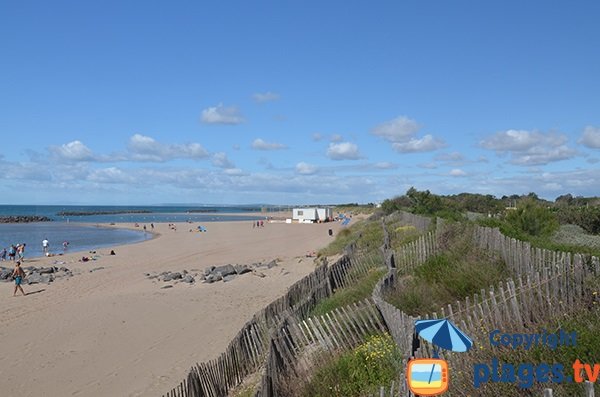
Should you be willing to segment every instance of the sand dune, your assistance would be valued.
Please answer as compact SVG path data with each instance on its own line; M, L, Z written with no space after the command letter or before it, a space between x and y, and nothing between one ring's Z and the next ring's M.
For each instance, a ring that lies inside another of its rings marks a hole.
M183 379L192 364L217 357L241 327L256 312L285 292L287 288L314 268L313 259L304 257L306 253L327 245L332 239L327 232L329 228L338 230L339 224L266 224L264 228L253 229L250 222L206 223L207 233L189 232L196 225L178 224L175 232L165 224L156 224L157 237L138 244L115 247L116 256L107 255L111 248L99 250L100 259L88 262L77 262L82 253L57 257L28 259L24 265L45 266L59 260L79 274L71 278L58 280L50 284L24 285L26 297L12 298L13 283L0 283L0 335L3 345L0 361L0 395L7 396L160 396ZM229 263L247 264L260 261L269 261L276 258L283 260L279 266L263 271L268 277L262 278L247 274L226 283L188 285L180 282L170 289L160 289L165 283L147 279L145 273L188 270ZM104 266L93 273L89 270Z

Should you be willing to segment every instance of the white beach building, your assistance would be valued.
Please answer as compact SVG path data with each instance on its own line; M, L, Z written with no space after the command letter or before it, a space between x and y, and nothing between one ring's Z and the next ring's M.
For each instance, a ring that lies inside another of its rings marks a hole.
M324 208L310 207L308 208L294 208L293 210L292 219L301 223L307 223L324 222L332 218L333 212L331 208Z

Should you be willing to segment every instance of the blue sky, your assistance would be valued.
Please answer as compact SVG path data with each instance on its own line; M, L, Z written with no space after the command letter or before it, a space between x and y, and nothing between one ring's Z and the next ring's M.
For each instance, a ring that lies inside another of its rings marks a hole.
M45 204L272 203L375 202L403 193L411 186L446 195L466 191L499 196L533 191L550 200L561 194L597 195L600 184L600 24L600 2L561 2L386 1L371 3L354 1L304 2L267 1L175 2L138 1L66 2L0 2L0 135L0 203Z

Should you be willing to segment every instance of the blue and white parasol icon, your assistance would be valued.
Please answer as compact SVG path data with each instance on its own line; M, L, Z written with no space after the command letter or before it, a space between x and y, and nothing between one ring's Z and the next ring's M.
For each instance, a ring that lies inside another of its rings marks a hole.
M435 319L433 320L417 320L415 323L415 329L418 335L424 339L432 343L434 346L449 350L456 352L465 352L471 347L473 343L471 339L447 319ZM434 349L434 353L437 354Z
M436 346L438 347L456 352L466 352L473 344L471 339L447 319L435 319L433 320L417 320L415 323L415 330L418 335L424 339L430 342L434 345L434 358L438 357ZM428 383L431 383L435 365L433 365L429 378Z

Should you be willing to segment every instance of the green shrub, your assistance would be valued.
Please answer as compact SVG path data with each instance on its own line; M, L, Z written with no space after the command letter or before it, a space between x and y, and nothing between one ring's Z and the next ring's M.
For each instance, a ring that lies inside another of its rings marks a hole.
M355 283L347 288L338 289L333 295L323 300L312 310L311 315L321 315L331 311L337 308L346 306L353 303L363 300L372 295L372 292L376 284L385 274L387 270L381 269L373 268Z
M438 310L443 306L450 304L479 292L483 288L496 285L501 281L505 280L508 275L505 263L490 252L476 248L471 241L472 232L472 226L464 224L448 224L438 234L438 242L443 253L431 257L424 263L413 270L412 274L400 278L393 292L389 292L387 300L410 315L424 315Z
M554 212L549 209L542 206L531 199L524 199L519 204L517 209L508 211L505 220L517 230L532 236L541 236L546 237L551 235L558 229L559 225L558 220Z
M402 356L400 351L390 335L386 334L370 336L365 342L352 351L343 354L331 360L317 371L309 382L304 388L301 395L309 397L358 397L377 390L382 385L386 385L396 378L397 373L401 370Z

